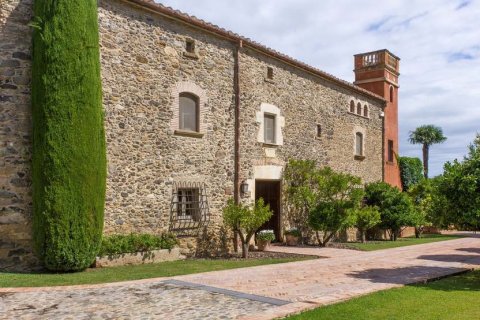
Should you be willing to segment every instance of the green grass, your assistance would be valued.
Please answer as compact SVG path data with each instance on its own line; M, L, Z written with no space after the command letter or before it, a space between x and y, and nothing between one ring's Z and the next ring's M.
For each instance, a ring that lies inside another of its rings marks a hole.
M299 257L297 258L269 258L242 260L185 260L133 266L129 266L89 269L83 272L71 273L18 273L0 272L0 287L28 287L55 286L103 283L173 276L204 272L239 268L282 263L312 259L312 257Z
M470 273L441 280L423 285L413 285L379 292L345 302L320 308L287 318L288 320L319 319L326 320L331 319L340 320L344 319L367 320L381 320L412 319L433 320L480 319L480 269Z
M347 246L356 249L364 251L372 251L377 250L394 248L406 246L436 242L461 238L463 236L454 235L428 234L424 234L421 238L409 237L404 238L400 238L396 241L370 241L366 243L348 243Z

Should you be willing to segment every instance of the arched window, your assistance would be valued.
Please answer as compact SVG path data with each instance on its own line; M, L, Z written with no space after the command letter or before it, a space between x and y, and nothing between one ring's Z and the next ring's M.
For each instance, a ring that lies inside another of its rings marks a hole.
M355 155L359 156L363 156L363 134L359 132L357 132L355 136Z
M389 95L389 100L390 102L394 102L394 91L393 86L390 86Z
M369 117L369 110L367 104L366 106L365 104L363 113L364 117Z
M359 115L363 114L362 113L362 107L360 103L360 101L357 105L357 112L355 112Z
M199 98L195 95L191 93L185 92L179 93L179 129L181 130L199 132Z
M350 105L350 111L351 113L355 113L355 104L353 100L351 100Z

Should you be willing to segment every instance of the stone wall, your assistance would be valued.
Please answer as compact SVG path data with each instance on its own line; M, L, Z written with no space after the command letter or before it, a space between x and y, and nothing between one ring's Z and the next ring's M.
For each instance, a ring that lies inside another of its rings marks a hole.
M233 197L234 138L233 79L234 61L232 44L218 38L163 17L115 0L101 0L99 4L99 16L101 47L101 58L106 126L108 166L107 195L105 217L105 233L154 232L168 231L173 182L205 182L213 228L218 228L221 221L221 211L228 198ZM201 138L175 134L173 118L178 111L178 93L182 91L189 91L199 95L201 102ZM185 51L186 39L195 40L195 54L189 56ZM181 245L191 247L195 245L193 239L183 239Z
M278 179L279 173L290 158L315 160L320 166L329 166L335 170L349 173L361 177L364 183L382 180L382 102L341 87L275 60L243 48L240 61L241 79L241 169L240 178L248 181L252 193L244 199L247 203L255 198L255 179L259 179L258 173L262 172L261 179ZM269 145L259 141L258 137L263 134L260 121L262 115L258 113L264 103L276 106L280 111L280 124L283 138L280 145ZM362 132L364 136L364 159L355 160L355 132ZM369 106L369 116L365 117L350 113L349 105L351 100ZM267 78L267 67L272 67L274 75L272 80ZM317 137L317 125L321 126L321 134ZM271 176L265 175L264 171L270 171Z
M108 163L107 194L105 213L105 233L162 232L169 229L173 184L181 182L201 182L206 184L211 221L209 234L220 234L222 208L233 195L234 151L234 43L123 1L113 0L99 0L99 20L102 76ZM380 101L357 93L247 49L242 49L240 57L241 117L241 179L253 184L260 174L280 179L282 170L289 158L314 159L320 164L360 176L366 183L382 179L382 125ZM31 248L31 179L30 168L31 146L30 70L31 30L27 25L31 18L32 0L2 0L0 4L0 168L0 267L35 263ZM200 97L201 114L200 135L190 136L179 133L174 129L178 112L178 94L183 91L193 92ZM261 122L259 118L262 104L266 110L277 110L281 119L281 145L273 146L259 142ZM357 130L365 133L365 160L354 160L354 135ZM370 107L369 119L348 112L351 98ZM196 246L194 237L181 238L182 246L192 249ZM186 39L195 41L195 53L186 53ZM274 77L266 80L268 66L273 67ZM321 135L316 137L317 125L321 126ZM251 201L255 192L251 193L244 201Z
M30 94L31 64L31 30L28 24L32 16L32 0L1 0L0 5L0 236L0 269L36 264L32 253L31 238L31 216L32 212L31 181L31 117Z

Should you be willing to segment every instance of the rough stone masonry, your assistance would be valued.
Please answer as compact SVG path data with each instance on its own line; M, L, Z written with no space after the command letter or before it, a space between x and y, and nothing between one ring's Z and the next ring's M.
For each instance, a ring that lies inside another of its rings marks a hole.
M222 210L228 199L233 197L235 167L235 92L234 87L235 51L239 43L201 27L175 19L161 11L157 5L139 0L99 0L99 20L103 98L107 144L108 171L105 216L105 233L162 232L171 229L172 202L179 197L175 188L177 184L200 185L208 207L211 234L218 234L222 224ZM323 165L359 176L366 182L382 180L382 113L385 101L380 97L333 77L309 71L250 47L240 47L238 57L240 97L240 164L239 179L250 187L248 193L242 194L242 201L247 203L255 200L255 180L281 180L282 171L289 158L312 159ZM31 179L30 174L31 142L30 65L32 0L3 0L0 4L0 224L0 267L27 266L35 263L31 248ZM179 130L179 95L189 92L198 98L198 132L190 133ZM263 135L265 114L275 118L275 143L265 143ZM363 156L355 158L355 133L363 135ZM196 248L196 238L191 236L182 238L182 246L191 251ZM350 112L351 101L362 106L362 113Z

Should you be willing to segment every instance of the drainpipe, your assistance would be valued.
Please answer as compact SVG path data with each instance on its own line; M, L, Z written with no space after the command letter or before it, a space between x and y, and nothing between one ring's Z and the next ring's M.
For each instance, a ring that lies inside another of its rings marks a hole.
M240 133L240 86L239 63L239 52L243 45L242 39L241 39L235 47L234 54L234 94L235 98L234 115L234 178L234 202L239 205L240 199ZM239 237L237 231L234 234L234 251L238 253L238 239Z
M240 140L239 142L240 136L240 87L239 64L239 52L243 45L242 40L240 40L235 48L234 53L234 91L235 99L234 118L235 116L234 125L235 144L234 149L234 200L237 205L240 201Z
M385 145L385 137L386 133L385 122L385 108L383 108L382 125L382 182L385 182L386 174L385 175L386 165L386 161L385 154L386 150ZM386 107L386 102L385 105Z

